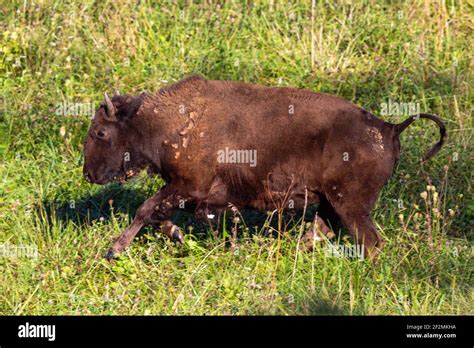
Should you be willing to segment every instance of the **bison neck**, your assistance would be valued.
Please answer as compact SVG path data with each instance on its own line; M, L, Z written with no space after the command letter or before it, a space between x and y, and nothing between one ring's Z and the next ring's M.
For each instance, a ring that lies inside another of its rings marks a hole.
M133 125L139 132L141 138L137 144L140 153L147 163L152 172L161 174L164 179L168 182L177 175L179 163L189 155L189 141L191 136L194 136L193 129L202 110L202 106L188 93L175 93L172 95L168 93L159 93L156 95L150 96L145 99L142 107L134 119Z

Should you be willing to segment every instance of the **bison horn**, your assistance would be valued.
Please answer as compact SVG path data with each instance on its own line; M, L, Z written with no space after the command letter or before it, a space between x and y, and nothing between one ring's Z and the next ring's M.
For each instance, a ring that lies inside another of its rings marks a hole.
M115 107L107 94L108 93L105 93L106 111L106 120L113 122L117 121L116 115L116 111Z

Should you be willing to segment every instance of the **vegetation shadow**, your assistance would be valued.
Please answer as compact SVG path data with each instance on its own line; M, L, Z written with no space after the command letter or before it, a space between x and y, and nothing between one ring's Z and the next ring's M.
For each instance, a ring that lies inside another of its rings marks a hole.
M110 221L113 215L127 215L129 220L133 219L139 206L153 194L144 189L116 184L108 184L93 194L84 196L75 200L68 200L42 201L42 207L46 213L46 217L49 224L56 220L64 223L71 222L79 226L86 226L91 225L98 220L105 222ZM277 213L267 212L250 209L243 209L234 216L239 216L239 230L242 225L246 226L250 235L264 229L266 234L276 234L278 229ZM195 219L191 211L176 208L172 221L188 233L192 225L192 232L198 240L207 238L211 229L209 222ZM228 211L215 215L215 223L213 228L219 235L225 230L230 234L234 224L232 211ZM286 230L290 230L301 223L302 211L293 212L285 211L283 215L283 223ZM311 222L316 211L316 206L310 206L306 211L304 221ZM56 196L61 197L67 196L66 192L58 192ZM145 228L142 232L148 233L149 228Z
M317 315L332 316L336 316L349 315L349 312L339 307L334 305L327 300L319 299L312 299L308 305L307 312L305 312L309 315Z
M80 199L72 200L43 201L42 205L46 213L49 224L54 219L63 222L72 222L78 225L90 225L96 220L106 221L110 220L113 214L128 214L129 218L132 219L138 208L148 197L144 191L125 186L121 186L117 184L111 184L105 186L99 191L91 195L81 197ZM58 196L65 196L59 192Z

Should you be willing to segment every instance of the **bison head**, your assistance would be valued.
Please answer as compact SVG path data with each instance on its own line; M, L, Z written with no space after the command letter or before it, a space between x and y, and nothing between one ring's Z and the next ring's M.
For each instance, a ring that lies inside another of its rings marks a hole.
M136 97L116 95L110 98L105 93L105 100L96 112L86 138L84 146L84 164L83 171L85 179L91 183L104 184L113 181L123 182L128 178L134 175L137 171L143 167L143 161L137 151L137 144L140 144L141 135L136 127L133 126L133 118L139 109L145 95L143 92L140 96Z

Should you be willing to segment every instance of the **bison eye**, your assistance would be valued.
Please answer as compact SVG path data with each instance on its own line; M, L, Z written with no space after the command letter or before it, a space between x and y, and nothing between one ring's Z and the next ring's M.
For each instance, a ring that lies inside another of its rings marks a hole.
M97 133L96 133L99 138L103 138L107 135L106 134L104 130L98 130Z

